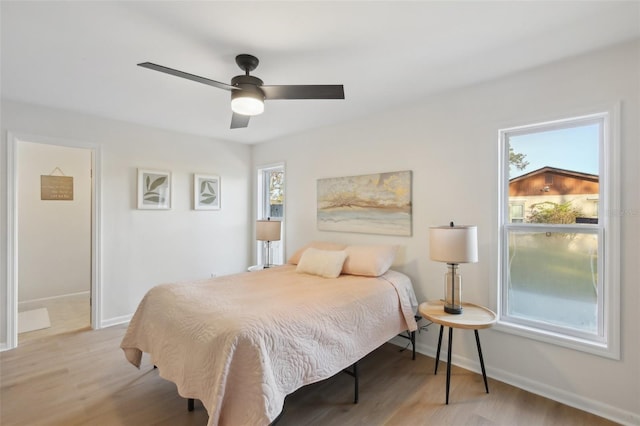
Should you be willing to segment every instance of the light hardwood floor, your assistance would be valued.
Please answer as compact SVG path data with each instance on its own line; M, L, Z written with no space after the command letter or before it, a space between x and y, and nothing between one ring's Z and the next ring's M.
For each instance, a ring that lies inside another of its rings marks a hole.
M127 362L119 346L126 326L115 326L101 330L83 330L24 342L17 349L0 353L0 424L4 426L17 425L128 425L135 426L158 425L206 425L208 416L201 404L196 402L195 411L188 413L186 400L178 396L175 385L160 378L145 354L140 371ZM288 397L278 426L325 425L607 425L615 424L601 418L493 380L489 380L490 394L485 394L481 376L455 366L452 371L450 405L444 405L445 377L446 365L440 365L438 376L433 375L434 359L420 354L413 362L409 351L400 352L398 346L386 344L360 361L360 402L353 405L353 378L341 373L323 382L305 387Z

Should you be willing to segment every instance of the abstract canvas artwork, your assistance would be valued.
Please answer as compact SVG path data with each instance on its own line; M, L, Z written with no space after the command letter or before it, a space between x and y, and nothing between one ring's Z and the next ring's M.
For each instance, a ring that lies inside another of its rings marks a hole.
M317 184L317 222L319 230L407 236L411 236L412 228L412 175L411 171L394 172L345 177L318 179Z

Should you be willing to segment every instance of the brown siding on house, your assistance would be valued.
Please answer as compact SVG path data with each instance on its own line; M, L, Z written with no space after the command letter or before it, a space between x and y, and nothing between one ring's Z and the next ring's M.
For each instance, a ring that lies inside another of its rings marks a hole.
M537 206L570 203L572 207L580 213L581 223L587 223L582 219L594 219L598 217L599 182L598 175L577 172L550 167L544 167L510 180L509 189L509 223L520 223L527 222Z
M546 167L511 180L509 187L509 197L521 196L562 195L599 194L599 184L597 175L585 174Z

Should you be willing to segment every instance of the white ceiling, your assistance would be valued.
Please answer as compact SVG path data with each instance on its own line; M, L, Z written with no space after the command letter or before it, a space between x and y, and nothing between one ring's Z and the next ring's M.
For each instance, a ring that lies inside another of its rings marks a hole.
M258 143L285 135L352 119L413 102L440 91L490 79L616 43L640 37L640 1L389 1L259 2L175 1L76 1L14 2L2 0L0 4L1 22L1 94L3 98L61 108L163 128L245 143ZM249 128L230 130L230 92L136 66L140 62L149 61L227 83L234 75L243 74L233 60L238 53L252 53L260 59L260 66L252 73L268 84L344 84L346 100L267 101L264 115L252 118Z

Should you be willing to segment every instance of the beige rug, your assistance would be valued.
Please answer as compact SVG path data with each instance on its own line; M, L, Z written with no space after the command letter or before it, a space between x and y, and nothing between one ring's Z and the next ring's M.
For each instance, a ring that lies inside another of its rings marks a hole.
M48 311L46 308L38 308L40 309L30 310L18 313L18 333L21 333L33 331L51 327Z

